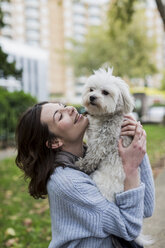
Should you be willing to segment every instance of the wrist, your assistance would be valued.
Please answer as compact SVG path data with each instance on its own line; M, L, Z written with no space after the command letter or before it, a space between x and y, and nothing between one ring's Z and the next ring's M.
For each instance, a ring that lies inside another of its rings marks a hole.
M130 189L136 188L140 186L140 177L138 169L134 170L133 170L126 174L126 176L124 182L124 191L126 191Z

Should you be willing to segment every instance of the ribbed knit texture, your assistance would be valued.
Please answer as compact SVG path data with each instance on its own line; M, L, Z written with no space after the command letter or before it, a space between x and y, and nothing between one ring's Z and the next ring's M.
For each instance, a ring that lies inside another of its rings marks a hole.
M69 167L63 168L58 166L51 176L47 186L50 208L52 228L52 240L50 243L49 248L99 248L109 248L113 247L111 240L111 234L122 237L127 240L134 240L139 234L141 229L144 215L146 217L151 216L154 208L154 186L151 169L147 155L146 154L141 165L141 185L137 188L116 194L116 202L114 203L110 202L103 197L97 188L95 183L89 176L82 172Z

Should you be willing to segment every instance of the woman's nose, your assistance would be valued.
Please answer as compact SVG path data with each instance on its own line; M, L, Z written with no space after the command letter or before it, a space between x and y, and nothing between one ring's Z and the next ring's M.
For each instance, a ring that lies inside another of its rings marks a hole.
M65 109L65 111L66 109L71 116L75 111L76 113L76 109L75 108L71 106L67 106Z

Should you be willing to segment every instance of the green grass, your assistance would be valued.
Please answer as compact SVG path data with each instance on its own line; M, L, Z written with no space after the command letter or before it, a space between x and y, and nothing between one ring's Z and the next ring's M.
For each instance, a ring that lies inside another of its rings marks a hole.
M44 248L48 247L51 237L51 227L48 203L47 199L45 200L36 200L29 196L27 192L27 185L24 181L21 171L17 168L14 162L14 158L13 158L0 161L0 202L1 200L0 209L0 248L12 247L13 248ZM147 148L148 152L152 165L162 157L165 157L165 126L149 125L143 125L147 133ZM11 246L9 242L13 243ZM11 230L7 228L12 228Z
M51 227L48 203L47 199L45 200L36 200L29 196L27 192L27 184L25 184L24 180L21 176L21 173L14 163L14 159L6 159L0 163L0 197L1 201L0 208L0 247L3 248L7 247L20 248L47 248L51 238ZM14 229L15 233L12 233L8 228ZM7 246L10 242L14 244L10 246ZM10 235L10 231L12 235Z
M153 125L149 124L147 125L143 125L144 128L147 134L147 152L149 156L150 160L151 163L154 168L155 163L159 161L161 157L162 158L165 157L165 126L159 125Z

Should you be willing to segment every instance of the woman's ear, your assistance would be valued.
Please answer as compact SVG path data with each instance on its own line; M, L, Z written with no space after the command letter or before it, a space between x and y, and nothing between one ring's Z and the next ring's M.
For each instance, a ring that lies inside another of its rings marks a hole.
M48 141L46 141L46 145L47 147L52 149L56 149L62 146L63 144L62 140L58 138L54 139L51 143L50 145Z

